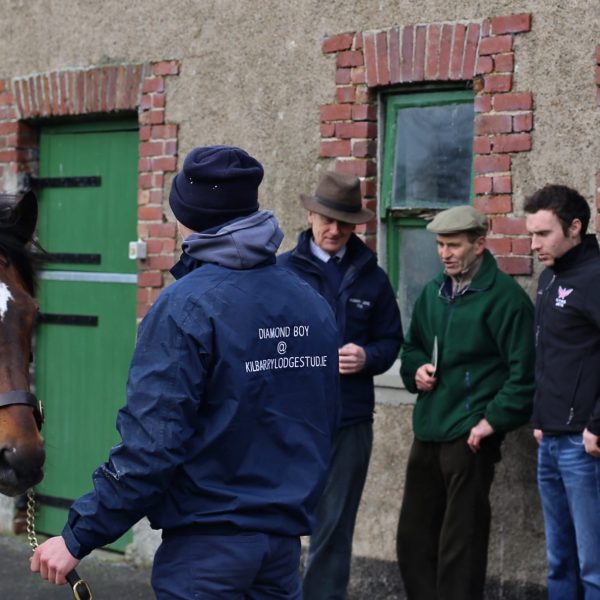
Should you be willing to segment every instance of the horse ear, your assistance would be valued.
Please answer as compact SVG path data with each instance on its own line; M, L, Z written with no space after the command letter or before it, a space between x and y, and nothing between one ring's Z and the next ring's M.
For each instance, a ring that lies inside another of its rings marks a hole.
M18 201L15 210L15 218L13 232L25 243L31 241L37 224L38 212L38 201L34 191L28 191Z

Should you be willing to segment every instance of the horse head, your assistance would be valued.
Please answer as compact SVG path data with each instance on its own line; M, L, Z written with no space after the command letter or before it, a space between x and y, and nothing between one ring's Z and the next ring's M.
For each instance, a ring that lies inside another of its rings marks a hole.
M0 196L0 493L11 496L23 493L42 479L45 456L43 440L40 433L42 421L41 405L30 391L30 378L29 369L33 330L37 321L38 307L34 297L35 279L32 258L29 248L37 221L37 200L32 191L20 196Z

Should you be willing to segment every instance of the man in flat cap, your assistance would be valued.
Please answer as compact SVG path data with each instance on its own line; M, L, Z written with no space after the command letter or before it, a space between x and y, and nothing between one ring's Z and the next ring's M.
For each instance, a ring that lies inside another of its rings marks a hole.
M311 538L304 578L303 600L335 600L345 598L349 578L354 526L370 459L373 434L374 388L373 377L391 367L397 357L403 338L399 310L388 277L378 265L375 254L353 233L356 225L368 222L374 217L373 212L362 207L359 178L350 175L327 171L321 179L314 195L300 195L302 204L308 211L309 229L301 233L296 248L279 257L279 263L292 269L328 300L335 312L338 326L339 368L341 383L342 411L341 423L334 439L327 484L317 510L316 524Z
M490 521L489 493L504 434L528 422L534 390L533 305L523 289L510 277L499 270L493 256L486 248L486 218L471 206L458 206L441 212L428 224L427 229L436 234L438 254L444 271L427 284L416 301L408 335L401 354L401 375L407 389L417 395L413 416L414 439L408 460L404 493L397 534L398 561L409 600L483 600Z
M145 515L153 528L162 529L162 543L155 555L152 584L158 600L222 599L301 600L300 536L310 534L315 508L324 486L332 439L339 417L339 389L336 322L329 306L321 296L288 270L276 266L275 253L284 237L272 212L258 210L258 188L264 174L260 163L238 147L212 146L193 149L185 159L182 171L174 178L169 201L184 241L182 258L172 271L178 280L165 289L141 324L129 375L126 406L120 411L117 424L123 441L113 448L107 462L94 472L94 490L73 503L62 536L52 538L35 550L31 568L53 583L64 584L66 575L89 552L118 538Z

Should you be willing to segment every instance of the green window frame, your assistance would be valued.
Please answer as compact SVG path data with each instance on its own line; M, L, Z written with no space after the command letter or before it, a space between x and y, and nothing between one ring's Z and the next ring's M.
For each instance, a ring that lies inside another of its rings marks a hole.
M440 270L434 240L424 230L425 225L439 211L454 205L473 202L473 161L472 142L474 131L474 90L465 88L393 93L383 96L384 132L382 166L380 177L380 213L385 226L388 276L398 296L405 328L409 323L413 303L423 285ZM427 180L427 173L422 176L422 182L433 185L420 185L418 170L410 173L411 147L421 154L436 150L436 146L442 147L440 161L446 160L447 165L440 165L433 161L425 163L427 171L442 180L449 169L446 155L450 155L449 165L457 155L460 169L452 169L451 177L462 170L464 178L466 160L468 181L457 181L468 192L463 191L452 197L411 198L408 184L401 185L410 180L413 188L440 188ZM419 115L424 115L422 132L440 131L447 135L414 137L415 132L419 133ZM412 126L407 128L411 137L399 138L403 132L399 124L402 120ZM458 139L454 156L452 144L453 139ZM418 109L405 112L399 115L404 109ZM446 121L444 114L453 117ZM399 174L400 168L406 171ZM423 108L432 110L418 111ZM437 111L441 106L445 110ZM409 122L415 116L414 123ZM445 129L446 122L450 125Z

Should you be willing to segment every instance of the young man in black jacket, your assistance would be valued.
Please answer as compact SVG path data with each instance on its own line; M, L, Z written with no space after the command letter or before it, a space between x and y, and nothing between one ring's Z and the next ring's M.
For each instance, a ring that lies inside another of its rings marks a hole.
M548 185L527 198L524 206L532 249L546 268L540 276L536 302L536 391L533 416L534 433L538 443L538 483L544 513L549 568L548 581L548 599L600 599L600 440L600 251L595 235L585 235L590 218L590 206L577 191L561 185Z

